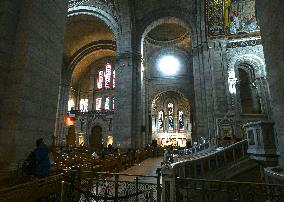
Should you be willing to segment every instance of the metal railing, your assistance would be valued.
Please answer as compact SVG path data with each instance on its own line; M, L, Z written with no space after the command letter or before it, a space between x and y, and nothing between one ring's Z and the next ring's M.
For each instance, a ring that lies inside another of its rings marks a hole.
M90 172L81 172L81 180L80 184L75 183L63 182L62 183L61 201L67 202L76 201L112 201L116 202L123 201L130 201L141 202L145 201L161 202L161 190L162 190L160 181L161 177L160 172L156 172L159 174L156 176L132 175L128 174L110 173L100 172L96 173Z

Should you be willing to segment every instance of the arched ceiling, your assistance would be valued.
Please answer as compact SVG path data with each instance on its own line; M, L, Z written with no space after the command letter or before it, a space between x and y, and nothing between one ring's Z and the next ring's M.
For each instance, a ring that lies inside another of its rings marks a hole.
M75 87L80 81L80 80L84 74L88 71L88 67L95 61L105 57L110 57L115 56L115 52L110 50L99 50L101 51L97 51L93 52L82 59L76 66L72 74L71 85L71 86Z
M186 35L187 35L187 29L182 26L178 24L174 23L165 23L161 24L152 29L147 35L150 39L157 41L164 41L164 42L173 40L178 39Z
M94 16L86 15L80 14L82 15L75 15L68 18L67 26L65 34L64 49L64 55L68 61L70 63L75 56L85 48L90 47L89 45L99 41L102 45L105 41L115 41L114 35L109 27L102 21L98 18ZM87 72L89 65L95 61L105 57L110 57L115 56L115 51L110 49L102 49L98 50L95 50L85 55L80 60L76 62L74 69L72 73L71 84L74 88L79 82L83 75Z
M110 29L106 24L96 17L88 15L76 15L68 18L67 26L65 34L65 40L64 44L65 56L70 57L77 51L82 47L83 47L92 42L102 40L111 40L115 41L114 35L113 34Z

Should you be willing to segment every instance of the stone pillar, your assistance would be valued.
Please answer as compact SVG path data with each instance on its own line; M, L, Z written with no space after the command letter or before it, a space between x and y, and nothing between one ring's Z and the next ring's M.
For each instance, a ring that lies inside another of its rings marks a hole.
M206 137L207 140L213 134L214 128L214 123L213 114L214 110L213 93L213 88L212 77L213 73L210 67L209 62L209 54L207 42L197 47L193 49L193 66L194 80L195 98L196 120L196 126L197 130L195 135L196 140L202 137Z
M54 131L57 104L58 88L60 80L63 48L64 33L65 29L67 14L67 7L68 1L55 0L53 1L35 1L23 0L19 1L13 0L5 0L0 2L1 18L1 34L0 38L1 42L1 49L4 53L0 54L1 68L4 73L1 90L1 106L5 106L1 111L0 124L0 167L7 167L25 159L30 151L34 149L36 139L43 137L47 144L51 144ZM2 60L3 56L7 57Z
M275 142L274 131L273 127L274 123L270 122L253 122L245 125L246 132L248 141L248 148L247 152L251 157L252 158L257 160L264 164L266 166L273 166L277 165L278 155L277 155Z
M59 146L64 145L65 145L66 141L66 136L68 132L68 129L64 121L64 117L67 115L68 109L69 92L70 88L68 82L61 81L59 88L58 98L57 109L55 127L54 136L55 140L54 144Z
M123 53L117 56L116 61L116 84L115 97L115 107L113 128L114 134L114 140L116 144L119 144L122 149L135 148L139 147L139 141L141 138L141 110L139 110L138 104L141 100L138 96L140 95L139 84L137 84L137 80L139 77L137 74L138 62L136 53L128 53Z
M283 59L284 51L283 47L284 45L284 14L283 16L284 5L282 0L258 0L256 2L256 6L258 22L260 26L266 64L267 76L272 100L271 104L272 108L273 118L275 125L276 133L278 141L278 149L280 153L280 165L284 167L284 93L283 89L284 83L284 57Z
M162 185L163 189L162 190L162 202L174 202L176 197L176 193L175 178L175 174L173 169L171 165L170 164L167 164L163 165L161 170L162 176Z

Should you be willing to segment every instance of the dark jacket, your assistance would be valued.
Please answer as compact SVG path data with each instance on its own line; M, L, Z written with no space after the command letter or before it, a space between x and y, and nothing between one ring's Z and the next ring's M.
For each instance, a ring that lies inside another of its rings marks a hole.
M36 163L35 168L35 172L36 176L43 177L49 175L50 171L51 164L49 158L48 153L48 149L47 145L43 144L40 144L34 151Z

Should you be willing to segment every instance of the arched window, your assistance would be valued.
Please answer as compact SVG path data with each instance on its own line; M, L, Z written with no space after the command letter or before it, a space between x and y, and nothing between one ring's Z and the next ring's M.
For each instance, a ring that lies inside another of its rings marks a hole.
M111 79L112 73L111 69L112 69L110 64L108 62L105 67L106 68L105 73L105 87L106 89L110 89L111 87Z
M179 132L183 132L184 130L184 119L183 114L184 116L183 111L180 111L178 112L179 116Z
M99 71L99 73L97 81L97 87L99 90L103 88L104 80L104 72L103 71Z
M102 108L102 98L96 98L96 110L99 110L99 112Z
M240 101L241 105L242 113L250 114L257 113L261 113L260 100L259 96L258 95L257 90L254 83L251 81L251 77L249 72L248 72L242 68L238 68L239 76L239 83Z
M105 66L105 71L102 70L98 72L97 85L97 89L99 90L104 89L108 89L115 88L116 83L115 76L115 70L112 71L112 67L110 63L107 63Z
M88 111L88 99L81 99L80 102L80 111L84 112Z
M110 110L110 97L106 97L105 104L105 110Z
M174 129L174 122L173 107L173 103L168 103L168 129L169 131L173 131Z
M164 128L164 115L163 111L160 111L159 114L159 118L158 122L159 126L157 127L159 127L159 131L162 132L163 132Z

